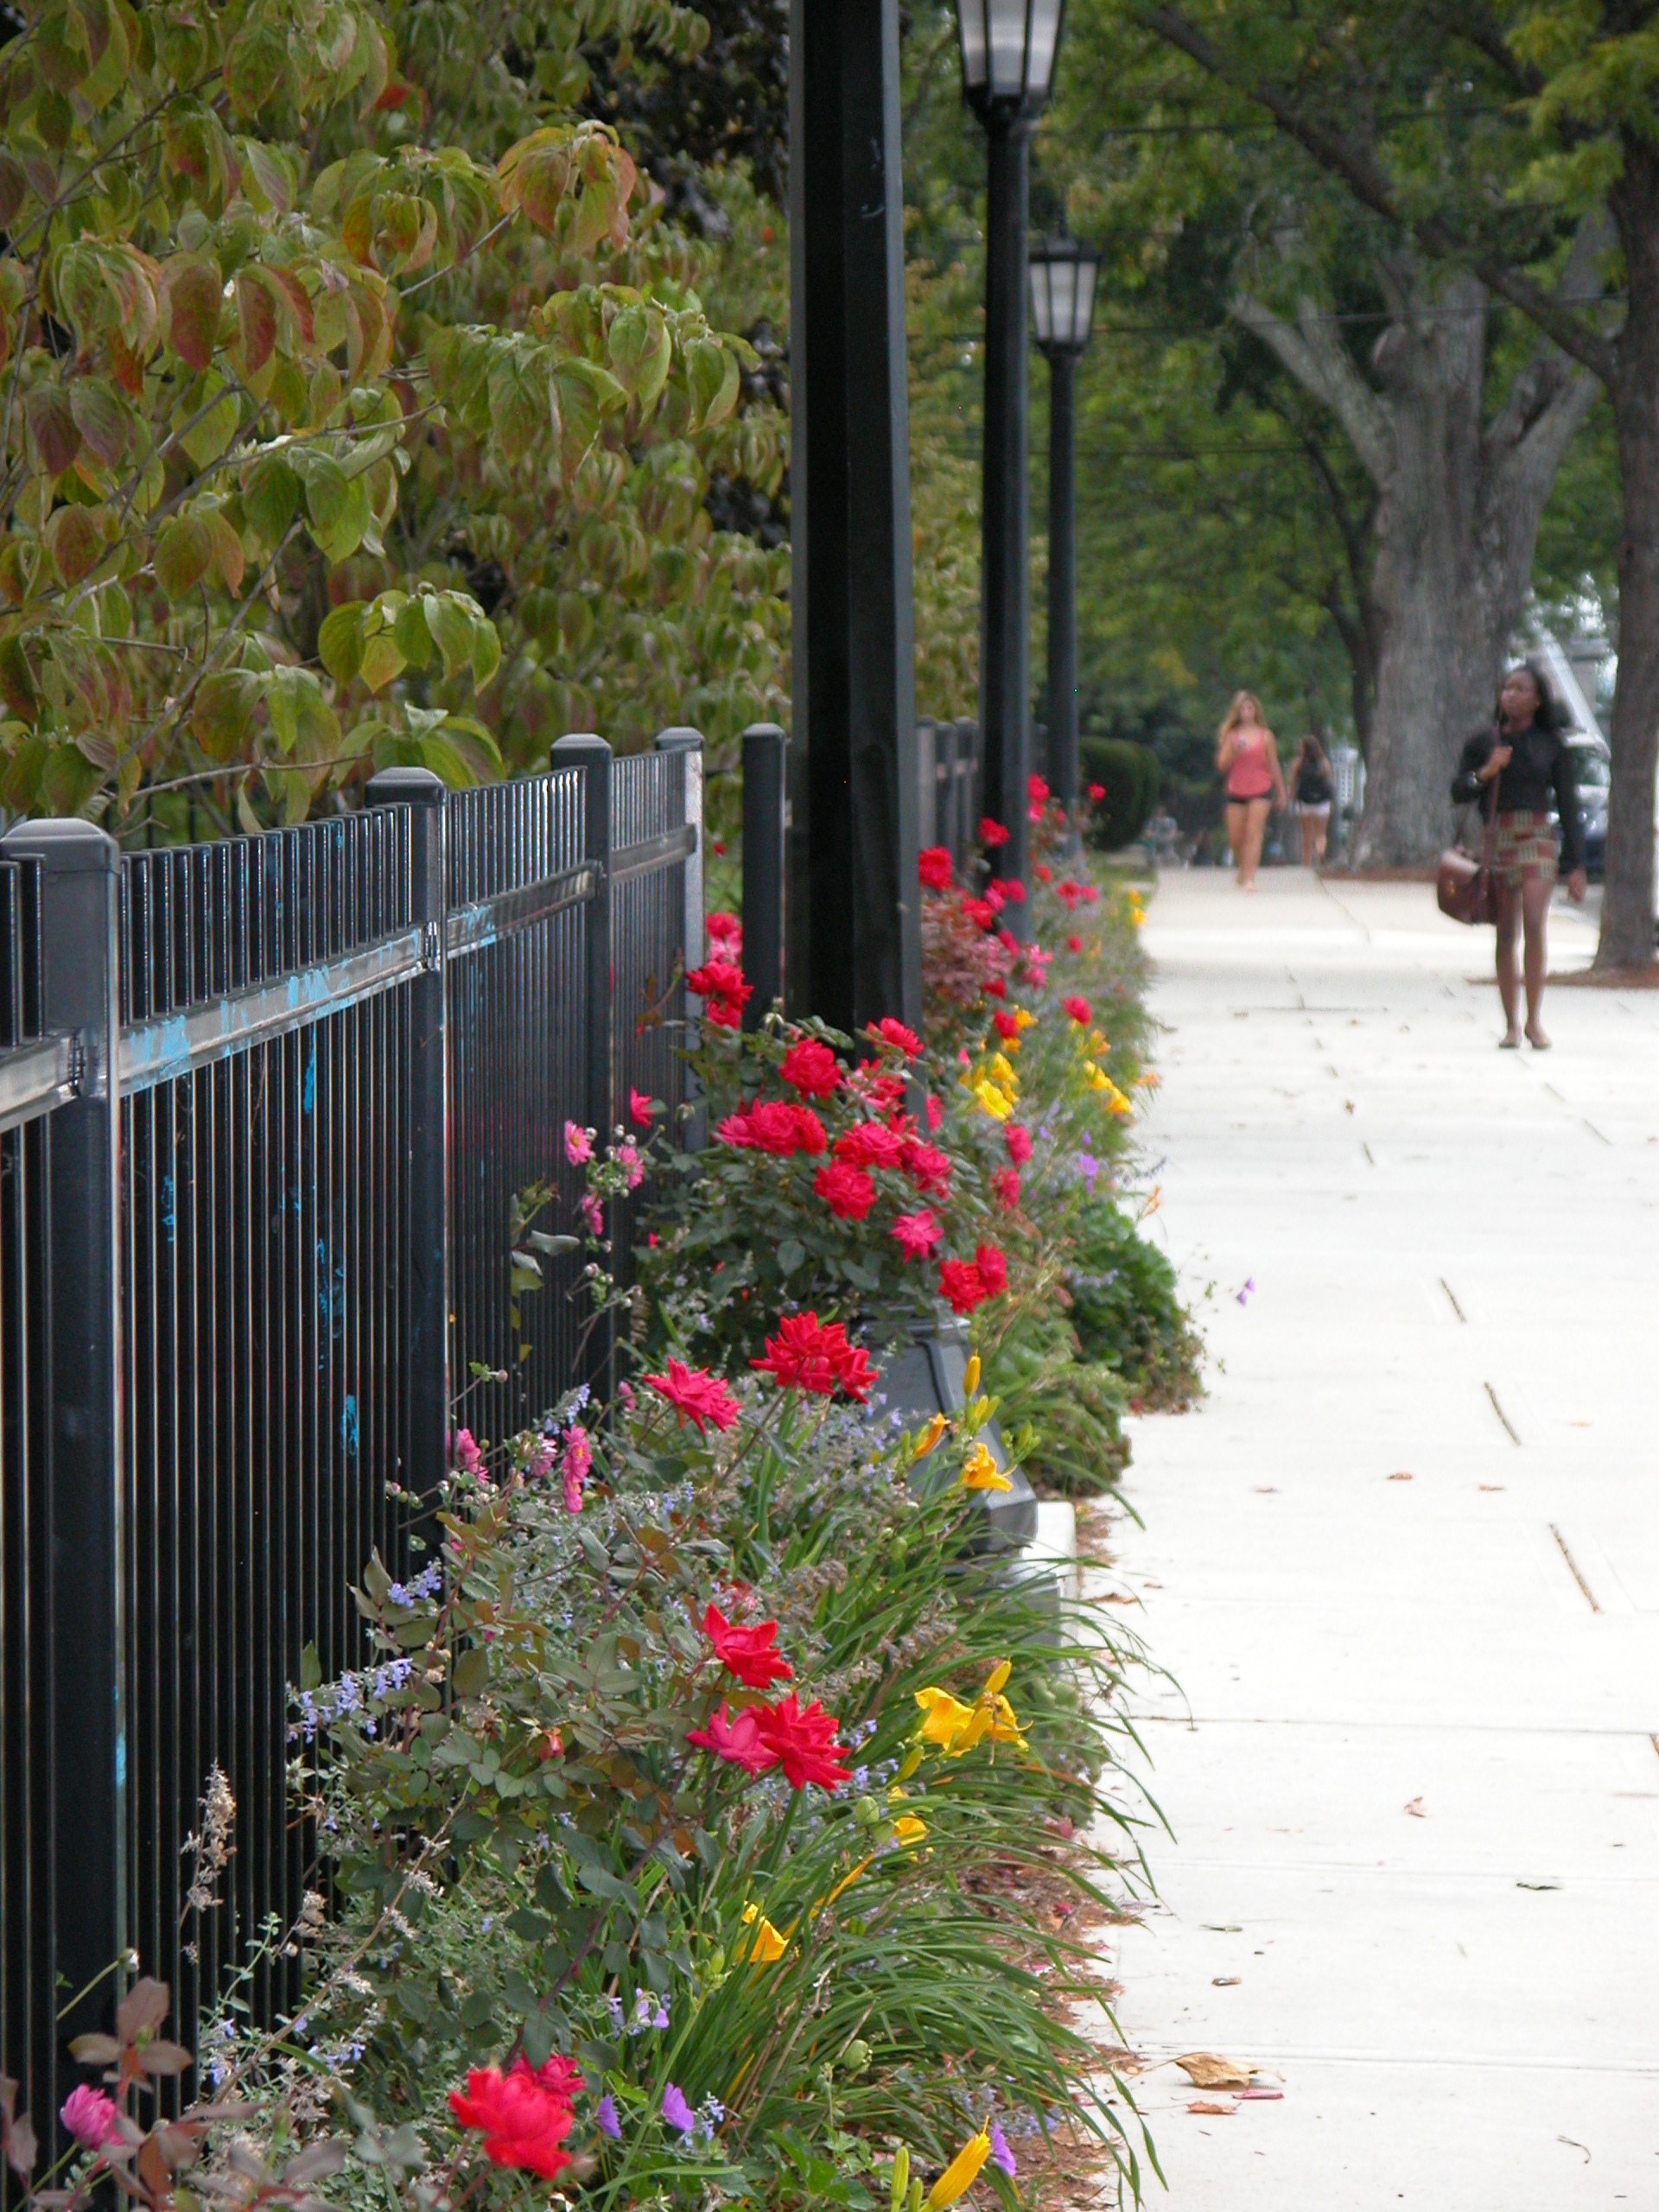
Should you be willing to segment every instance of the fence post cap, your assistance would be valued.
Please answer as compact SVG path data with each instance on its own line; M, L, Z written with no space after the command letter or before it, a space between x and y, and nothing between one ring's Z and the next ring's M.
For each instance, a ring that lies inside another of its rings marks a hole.
M81 817L36 817L17 821L0 838L0 852L8 857L39 859L48 874L65 875L92 873L116 874L122 857L116 842L95 824Z
M551 757L556 760L560 756L591 757L597 752L610 756L612 749L608 743L595 733L575 733L567 734L556 741L550 750Z
M442 803L445 788L442 779L430 770L415 766L395 766L379 771L367 781L365 796L370 806L403 803L416 805L435 806Z
M704 741L702 733L690 726L672 726L659 731L654 741L654 749L660 751L703 749Z
M741 734L746 741L751 738L759 739L775 740L781 744L787 745L786 734L780 725L767 721L760 721L747 726Z

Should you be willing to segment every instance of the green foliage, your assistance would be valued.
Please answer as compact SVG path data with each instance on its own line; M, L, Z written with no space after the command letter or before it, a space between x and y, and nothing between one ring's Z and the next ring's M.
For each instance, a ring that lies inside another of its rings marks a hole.
M1065 1280L1072 1325L1084 1356L1114 1368L1141 1407L1150 1409L1184 1406L1196 1392L1200 1345L1179 1299L1174 1270L1164 1250L1140 1232L1135 1219L1112 1195L1093 1192L1079 1213L1067 1262Z
M1092 839L1104 850L1116 850L1131 842L1145 825L1158 801L1160 778L1158 757L1147 747L1110 740L1088 739L1080 746L1080 766L1084 782L1100 785L1105 796L1098 801L1091 826Z
M669 66L696 53L703 28L690 12L658 3L482 19L448 0L384 10L268 0L186 20L167 7L53 0L0 50L7 151L0 173L0 444L7 523L0 545L0 798L18 809L92 811L120 832L175 827L185 785L224 826L298 818L387 760L421 760L457 782L531 764L565 728L597 725L622 744L689 719L718 740L776 703L785 625L779 556L713 529L701 500L711 471L775 485L783 468L780 415L742 394L749 349L712 327L693 286L709 257L666 227L650 185L610 128L575 113L594 49L620 67L631 41Z

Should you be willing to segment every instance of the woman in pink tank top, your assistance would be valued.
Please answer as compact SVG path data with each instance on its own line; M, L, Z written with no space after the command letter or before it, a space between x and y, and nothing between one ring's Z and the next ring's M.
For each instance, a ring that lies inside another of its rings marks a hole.
M1286 792L1273 735L1262 721L1257 700L1246 690L1236 693L1217 734L1217 767L1225 779L1228 836L1241 888L1253 893L1270 806L1287 804Z

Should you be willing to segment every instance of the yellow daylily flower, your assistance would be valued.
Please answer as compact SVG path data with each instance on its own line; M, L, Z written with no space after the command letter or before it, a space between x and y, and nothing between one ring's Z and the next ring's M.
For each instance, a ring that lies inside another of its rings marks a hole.
M1107 1078L1103 1085L1108 1094L1106 1102L1109 1111L1116 1116L1133 1116L1133 1103L1121 1089Z
M982 1371L982 1361L976 1351L969 1357L964 1372L963 1382L964 1396L969 1399L972 1398L978 1389Z
M925 2200L925 2212L944 2212L944 2209L954 2205L974 2183L990 2152L989 2130L982 2128L965 2144L935 2182Z
M948 1751L955 1739L972 1718L972 1710L944 1690L931 1686L913 1693L915 1701L925 1716L919 1734L923 1741L934 1743Z
M1013 1102L987 1079L982 1079L972 1085L973 1095L983 1111L990 1117L999 1121L1006 1120L1012 1110Z
M992 1058L989 1067L989 1073L1003 1090L1012 1097L1018 1096L1018 1079L1013 1068L1002 1052L999 1052Z
M911 1845L919 1842L928 1833L927 1825L917 1816L906 1814L899 1816L893 1823L893 1831L896 1840L903 1844Z
M833 1904L839 1896L856 1880L872 1862L872 1855L868 1855L851 1868L849 1872L831 1890L822 1902L823 1905Z
M758 1965L774 1963L783 1956L788 1946L788 1939L760 1912L757 1904L751 1903L743 1911L742 1919L744 1926L759 1925L753 1944L748 1954L748 1961Z
M1091 1051L1097 1055L1103 1055L1110 1052L1109 1041L1099 1029L1096 1028L1091 1033L1090 1042Z
M1012 1482L997 1468L995 1459L987 1446L982 1441L975 1445L962 1471L959 1482L967 1490L994 1490L1006 1491L1012 1490Z
M912 1459L919 1459L934 1449L950 1426L944 1414L936 1414L918 1435L912 1446Z
M1006 1742L1022 1751L1027 1747L1011 1705L1002 1692L1011 1675L1011 1662L1004 1661L993 1669L978 1699L972 1707L964 1706L947 1692L932 1686L912 1694L925 1717L920 1733L924 1740L937 1743L949 1758L961 1757L982 1741Z
M1023 1007L1016 1005L1012 1009L1013 1015L1020 1031L1035 1024L1038 1018L1036 1014Z

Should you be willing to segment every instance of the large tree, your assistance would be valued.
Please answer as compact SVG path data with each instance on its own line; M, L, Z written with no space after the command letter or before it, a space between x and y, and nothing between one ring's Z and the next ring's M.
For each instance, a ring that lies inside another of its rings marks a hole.
M1299 25L1265 6L1212 11L1201 30L1166 10L1104 0L1073 19L1069 106L1107 197L1143 215L1143 259L1169 252L1196 219L1231 238L1222 280L1225 307L1339 428L1371 485L1372 558L1347 640L1374 680L1374 707L1364 722L1370 775L1359 857L1388 863L1428 859L1445 839L1447 784L1458 746L1488 715L1501 661L1528 600L1537 525L1563 452L1596 401L1596 382L1549 342L1516 346L1486 286L1461 269L1447 269L1327 178L1316 161L1263 139L1248 72L1300 54ZM1353 43L1335 36L1306 97L1339 101L1352 129L1373 138L1407 133L1411 98L1422 108L1425 88L1386 87ZM1559 274L1569 296L1592 282L1587 238ZM1542 225L1533 243L1541 258L1557 247L1556 226Z
M1282 135L1350 194L1414 259L1436 262L1456 283L1476 283L1529 318L1555 349L1596 380L1611 402L1624 520L1618 565L1618 673L1611 734L1614 765L1599 966L1648 966L1654 957L1654 777L1659 756L1659 9L1641 0L1588 0L1570 9L1517 0L1386 0L1361 12L1319 0L1294 14L1256 5L1155 6L1129 0L1135 21L1271 118ZM1598 283L1580 281L1567 245L1596 247L1604 217L1608 234Z

